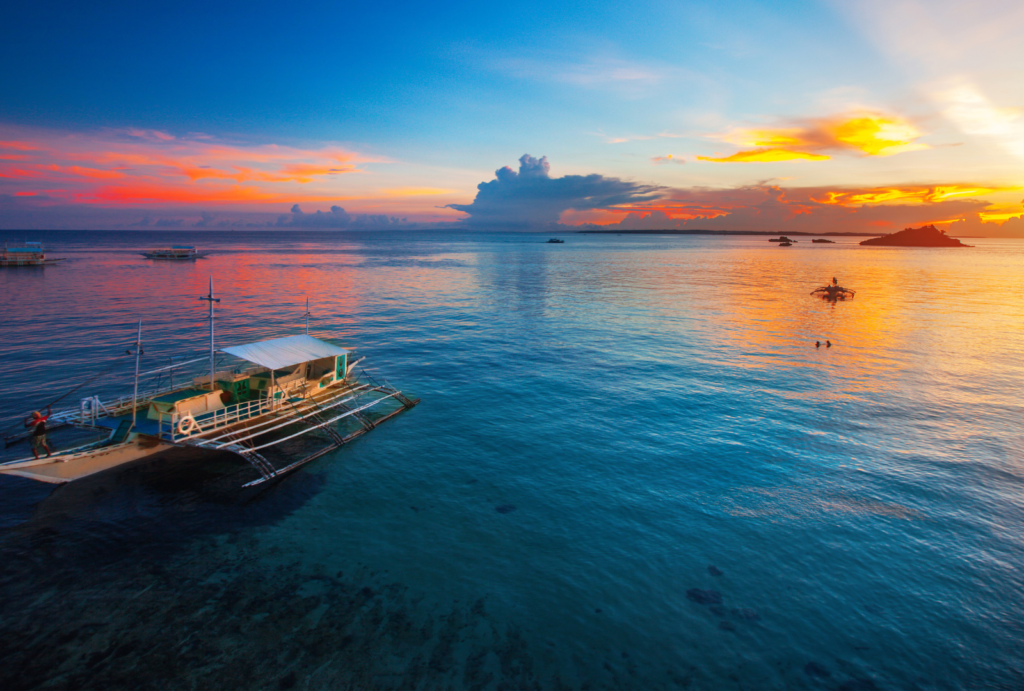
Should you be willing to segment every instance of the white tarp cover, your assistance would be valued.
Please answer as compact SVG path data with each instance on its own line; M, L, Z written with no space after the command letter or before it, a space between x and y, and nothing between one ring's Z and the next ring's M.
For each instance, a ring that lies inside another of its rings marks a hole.
M321 358L344 355L348 355L349 351L308 335L298 335L224 348L220 350L250 362L275 370Z

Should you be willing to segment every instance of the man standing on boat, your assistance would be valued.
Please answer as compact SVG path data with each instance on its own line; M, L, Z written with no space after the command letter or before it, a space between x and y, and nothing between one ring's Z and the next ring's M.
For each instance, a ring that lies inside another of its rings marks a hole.
M47 458L53 453L47 443L46 434L46 422L52 413L49 407L45 416L41 415L39 411L34 411L30 418L26 419L25 423L25 427L32 430L31 435L32 448L35 458L39 459L39 452L40 448L45 449Z

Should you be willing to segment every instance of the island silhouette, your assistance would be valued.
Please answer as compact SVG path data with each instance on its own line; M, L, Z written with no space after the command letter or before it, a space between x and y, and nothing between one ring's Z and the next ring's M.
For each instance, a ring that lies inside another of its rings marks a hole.
M908 228L896 233L870 239L860 242L861 245L897 246L910 247L973 247L963 244L960 240L947 236L944 231L938 229L933 225L926 225L919 228Z

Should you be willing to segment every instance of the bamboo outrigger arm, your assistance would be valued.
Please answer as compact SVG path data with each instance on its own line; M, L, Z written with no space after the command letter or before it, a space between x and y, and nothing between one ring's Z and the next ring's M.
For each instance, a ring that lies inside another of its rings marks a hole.
M243 484L243 488L253 487L279 477L315 460L365 434L381 424L418 404L420 399L410 399L397 390L389 390L383 387L378 387L377 391L388 392L386 396L347 412L334 418L313 424L306 422L304 418L294 420L307 428L304 430L259 446L251 447L233 443L225 443L213 447L200 440L193 442L197 446L231 452L245 460L260 473L260 478ZM324 430L332 441L311 454L278 469L260 452L294 438L319 430ZM360 428L344 436L340 435L332 425L342 418L354 415L358 420L360 412L391 398L401 401L402 406L372 423L361 424Z

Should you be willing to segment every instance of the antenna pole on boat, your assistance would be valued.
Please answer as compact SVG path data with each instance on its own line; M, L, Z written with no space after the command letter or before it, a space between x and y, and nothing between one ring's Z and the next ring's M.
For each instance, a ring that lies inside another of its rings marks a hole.
M142 321L140 318L138 326L138 331L137 340L135 344L136 350L135 376L134 381L132 416L132 428L134 428L136 421L136 413L138 386L140 363L140 359L142 350L141 341L141 331Z
M309 300L307 296L306 301L306 311L304 316L305 318L305 333L308 337L309 333L309 317L311 316L309 310Z
M213 294L212 275L209 280L209 292L208 296L202 296L197 299L209 301L210 340L210 386L212 392L214 390L215 360L214 335L214 302L220 302L220 299L214 298Z

